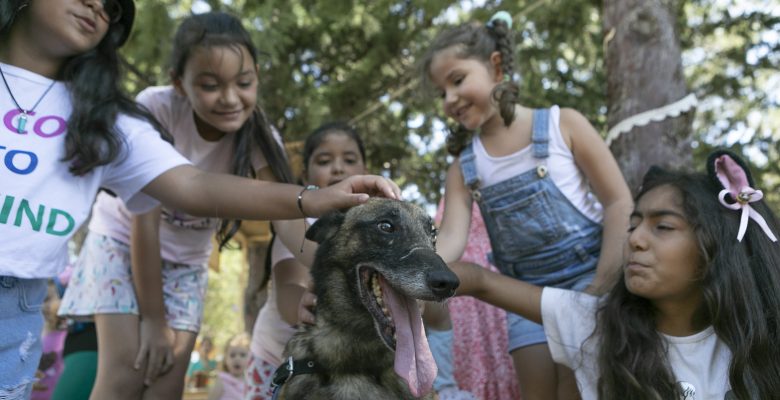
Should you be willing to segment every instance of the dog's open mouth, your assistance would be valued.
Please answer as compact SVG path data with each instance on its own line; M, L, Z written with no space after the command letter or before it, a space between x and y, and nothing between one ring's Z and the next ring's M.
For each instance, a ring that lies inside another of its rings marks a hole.
M395 352L394 367L395 372L407 382L411 393L418 398L429 391L436 373L436 366L429 348L427 339L422 328L422 319L416 299L408 297L392 288L380 273L369 266L363 265L358 268L360 299L373 318L375 326L383 343L391 350Z
M383 283L379 283L384 280L379 273L369 267L363 267L359 269L360 293L360 297L362 302L373 318L380 337L386 346L390 349L396 351L396 327L391 313L385 300L383 290Z

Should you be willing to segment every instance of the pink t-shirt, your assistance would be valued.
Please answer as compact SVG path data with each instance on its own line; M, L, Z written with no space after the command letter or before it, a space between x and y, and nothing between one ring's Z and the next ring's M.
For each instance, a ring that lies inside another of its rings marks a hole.
M218 374L219 378L222 382L223 386L223 391L221 396L218 400L242 400L245 386L243 378L237 378L224 371L220 371Z
M214 142L203 139L197 132L192 108L186 97L179 95L171 86L147 88L138 95L137 101L147 107L158 120L173 136L175 149L201 170L229 174L233 158L233 142L234 136L229 134ZM162 259L172 262L193 265L206 264L211 252L211 238L219 224L219 218L195 217L181 211L163 207L160 229L160 242ZM132 218L121 199L102 193L98 197L93 210L93 216L89 226L90 230L129 244ZM252 150L252 165L256 171L268 165L259 147ZM276 140L281 144L281 138L276 134Z

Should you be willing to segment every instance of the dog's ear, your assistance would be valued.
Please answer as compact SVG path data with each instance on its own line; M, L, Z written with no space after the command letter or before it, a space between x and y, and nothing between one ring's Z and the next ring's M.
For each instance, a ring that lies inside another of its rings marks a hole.
M319 218L306 232L305 238L320 244L335 234L343 223L345 218L345 212L341 211L332 211Z

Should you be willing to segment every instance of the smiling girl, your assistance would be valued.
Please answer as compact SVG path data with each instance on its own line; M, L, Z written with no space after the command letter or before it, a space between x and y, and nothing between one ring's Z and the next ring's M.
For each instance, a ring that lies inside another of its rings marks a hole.
M98 371L92 399L147 398L169 399L181 397L185 375L193 345L200 329L207 283L207 263L211 250L211 238L216 230L221 249L239 228L240 220L196 217L174 207L158 207L145 214L132 216L122 200L102 192L94 205L90 229L59 314L75 317L94 317L98 334L99 352ZM138 95L137 101L148 109L173 137L176 149L196 166L205 170L270 181L292 182L280 138L257 103L258 77L257 52L248 33L236 17L216 12L190 16L182 22L175 35L170 70L172 85L148 88Z

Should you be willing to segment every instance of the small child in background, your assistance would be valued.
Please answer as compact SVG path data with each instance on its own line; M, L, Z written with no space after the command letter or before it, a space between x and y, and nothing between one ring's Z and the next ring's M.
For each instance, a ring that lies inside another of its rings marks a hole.
M192 352L189 366L186 375L191 387L198 388L206 387L208 383L208 375L217 368L217 362L214 358L214 346L212 337L207 335L202 335L199 342L196 350ZM198 378L203 375L206 378Z
M241 400L244 394L245 386L243 377L248 364L250 353L250 337L245 333L240 333L229 340L226 344L221 365L221 370L217 373L217 377L213 386L209 392L208 400Z

